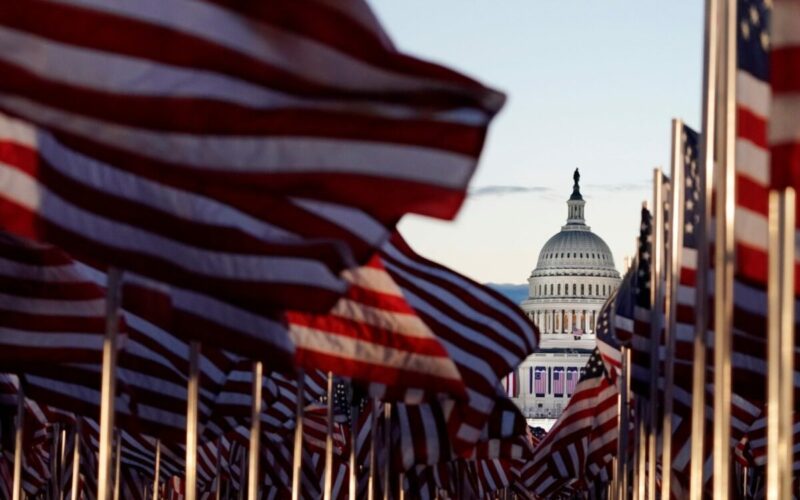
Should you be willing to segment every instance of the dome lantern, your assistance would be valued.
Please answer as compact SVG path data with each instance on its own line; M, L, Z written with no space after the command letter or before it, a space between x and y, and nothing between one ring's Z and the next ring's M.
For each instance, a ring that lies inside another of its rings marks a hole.
M585 202L582 197L579 184L580 178L579 170L576 168L573 175L574 182L572 194L567 202L568 208L567 228L569 226L585 226L584 210Z

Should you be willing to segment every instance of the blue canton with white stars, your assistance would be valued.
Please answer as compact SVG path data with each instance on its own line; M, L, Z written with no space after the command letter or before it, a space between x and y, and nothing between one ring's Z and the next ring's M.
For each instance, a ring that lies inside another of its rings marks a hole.
M652 254L651 256L652 242L652 217L649 211L643 207L641 213L641 220L639 242L637 265L637 278L635 282L635 302L637 306L647 309L650 309L650 283L651 279L650 274Z
M769 49L770 45L769 34L769 25L771 10L771 2L762 0L738 0L737 44L738 68L765 82L769 82Z
M606 375L605 367L598 349L596 347L592 353L583 370L581 370L581 377L579 381L583 381L588 379L595 378Z
M700 199L699 182L698 147L699 134L687 126L683 126L681 142L683 154L684 184L683 247L697 249L697 228L700 221L700 213L698 205Z

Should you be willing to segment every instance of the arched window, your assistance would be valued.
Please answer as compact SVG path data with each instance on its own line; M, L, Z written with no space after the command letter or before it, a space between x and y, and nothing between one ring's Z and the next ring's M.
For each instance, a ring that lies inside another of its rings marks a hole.
M572 288L572 296L577 295L577 285L573 283Z
M550 284L550 294L552 297L553 293L553 286L554 285Z
M560 282L557 286L557 294L560 295L561 295L561 286Z
M582 297L585 293L584 286L584 284L581 284L580 288L581 292Z
M595 286L595 294L598 295L599 295L600 291L599 293L599 286L597 283Z

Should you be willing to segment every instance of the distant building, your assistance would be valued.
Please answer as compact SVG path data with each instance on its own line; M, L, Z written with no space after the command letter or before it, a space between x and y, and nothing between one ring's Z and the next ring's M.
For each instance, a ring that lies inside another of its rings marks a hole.
M557 418L567 403L580 376L580 372L595 345L595 327L600 308L611 292L619 286L621 276L615 267L612 254L607 244L586 225L584 216L585 202L580 191L580 176L576 168L572 195L567 202L568 210L567 223L541 249L536 267L528 278L529 288L528 298L521 303L521 307L539 327L541 332L540 352L530 356L521 364L517 373L515 400L526 416L538 425L545 421Z

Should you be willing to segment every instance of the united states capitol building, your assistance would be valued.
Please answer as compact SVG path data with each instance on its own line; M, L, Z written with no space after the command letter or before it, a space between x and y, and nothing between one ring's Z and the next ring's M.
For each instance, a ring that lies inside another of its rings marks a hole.
M519 305L540 328L541 336L540 351L530 356L521 364L517 373L518 395L515 401L532 424L548 427L559 415L570 399L583 367L595 346L595 326L599 311L605 300L620 283L620 276L609 248L602 238L591 231L585 220L585 203L580 190L580 176L576 168L572 193L567 202L567 219L561 230L548 240L539 253L538 261L528 280L528 297Z

